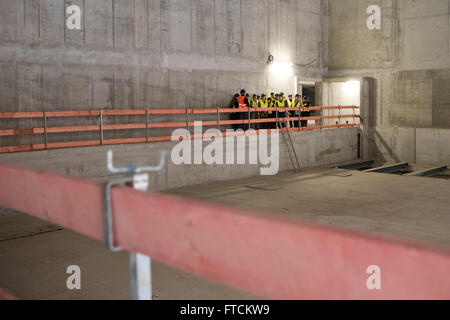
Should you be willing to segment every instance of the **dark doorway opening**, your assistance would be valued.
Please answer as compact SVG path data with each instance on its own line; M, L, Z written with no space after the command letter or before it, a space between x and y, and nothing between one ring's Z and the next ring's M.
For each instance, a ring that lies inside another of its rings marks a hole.
M315 92L316 90L314 85L302 85L302 96L307 97L309 101L311 106L315 106L316 104L316 96Z

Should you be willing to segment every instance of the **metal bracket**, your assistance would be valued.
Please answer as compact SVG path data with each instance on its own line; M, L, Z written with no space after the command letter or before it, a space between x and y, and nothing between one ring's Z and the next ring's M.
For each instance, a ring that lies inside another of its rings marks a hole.
M104 234L104 239L107 246L110 250L114 252L118 252L122 250L121 248L114 245L113 224L112 219L111 190L113 186L128 183L133 181L132 177L126 177L128 178L114 179L107 182L103 185L103 212Z
M107 166L108 170L112 173L120 174L121 173L134 173L132 174L147 172L154 172L161 171L164 167L165 165L166 151L161 151L160 156L160 162L158 166L154 167L128 167L118 168L114 167L113 160L113 152L112 150L108 150L107 155Z
M113 179L104 184L103 189L103 209L104 231L104 239L107 246L111 251L116 252L123 250L114 244L113 222L112 215L111 192L113 186L119 185L131 182L135 190L147 191L149 187L149 176L147 172L161 171L165 165L166 152L162 151L159 165L155 167L131 167L115 168L113 162L113 150L107 151L107 167L110 172L119 174L130 173L134 175L126 177ZM151 257L142 254L130 252L130 281L131 295L133 300L152 300L152 286L151 263Z
M131 167L115 168L113 162L113 151L109 150L107 153L107 167L110 172L119 174L120 173L133 173L134 175L130 177L119 178L113 179L105 183L103 187L103 211L104 233L104 239L107 246L111 251L116 252L121 251L120 247L115 246L114 241L111 196L111 190L113 186L120 185L132 182L136 189L144 191L148 190L149 184L149 179L148 175L138 175L138 173L160 171L165 165L166 152L162 151L159 165L155 167Z

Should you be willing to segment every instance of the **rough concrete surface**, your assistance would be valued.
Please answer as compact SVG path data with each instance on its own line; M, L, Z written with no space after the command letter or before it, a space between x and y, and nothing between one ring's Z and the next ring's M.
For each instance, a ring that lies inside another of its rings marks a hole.
M64 26L64 9L68 4L62 0L44 1L0 0L0 111L71 110L109 108L204 108L229 105L232 95L243 87L252 92L295 91L294 77L319 82L323 79L374 77L374 99L371 109L371 123L387 142L393 139L391 130L406 128L450 129L450 30L449 0L263 0L188 0L71 1L82 8L82 30L67 30ZM369 30L366 26L368 5L378 5L381 9L381 30ZM270 52L276 60L293 62L293 70L284 74L273 72L266 62ZM42 143L42 137L0 137L1 145ZM42 120L3 121L0 126L11 129L42 126ZM97 137L95 133L55 135L49 138L61 141ZM143 132L138 131L113 133L111 137L141 137ZM59 119L50 125L87 124L86 120L74 119L70 122ZM109 123L118 123L140 121L135 117L105 119ZM371 152L376 155L385 147L373 141ZM405 157L416 157L413 151ZM160 117L161 122L169 117Z
M129 259L128 252L112 253L101 243L90 239L71 231L52 226L50 231L48 223L25 215L16 213L12 215L0 217L0 287L8 291L18 298L23 299L90 300L95 299L106 300L130 299L129 278ZM204 279L153 262L152 266L154 299L163 300L170 299L179 300L216 300L249 299L253 296L209 282ZM67 268L72 265L78 265L81 269L81 290L68 290L66 284L67 279L71 275L66 273Z
M450 215L448 210L450 203L450 181L427 178L399 176L395 175L320 168L310 168L299 174L283 173L274 178L261 177L179 189L169 192L176 195L244 208L269 212L280 216L300 219L392 238L428 244L450 249Z
M185 186L250 177L260 175L260 169L268 166L262 165L174 165L171 159L171 152L178 142L158 143L80 148L9 154L0 154L0 161L17 165L28 166L88 178L98 178L111 176L106 167L106 156L107 150L114 150L115 162L117 167L132 166L156 165L160 160L160 153L163 149L168 152L166 165L161 173L151 173L151 188L155 191L161 191ZM292 133L292 137L301 167L308 167L355 160L358 158L358 138L359 128L341 128L319 131L309 131ZM289 144L287 134L281 134L278 141L279 147L279 153L280 171L293 170L293 165L288 149ZM249 163L248 152L260 152L257 150L249 150L249 143L247 138L245 149L239 148L239 150L246 152L246 163ZM269 154L272 146L271 139L268 139L268 145ZM192 153L196 152L193 144L191 145ZM234 152L236 156L238 149L237 145ZM205 147L211 142L205 142ZM292 148L289 147L292 155Z
M371 1L349 0L329 0L326 6L326 17L329 26L325 31L324 39L328 39L326 62L328 69L327 78L334 80L366 76L375 78L375 98L371 106L371 130L375 131L372 136L371 151L371 158L398 157L401 161L409 161L415 159L429 163L450 162L450 157L444 151L450 143L445 132L450 128L450 102L449 97L450 79L450 2L446 0L377 0ZM381 30L370 30L366 28L367 11L368 5L378 5L382 9ZM422 145L422 138L417 137L417 153L415 138L416 128L418 136L422 130L433 129L433 145Z

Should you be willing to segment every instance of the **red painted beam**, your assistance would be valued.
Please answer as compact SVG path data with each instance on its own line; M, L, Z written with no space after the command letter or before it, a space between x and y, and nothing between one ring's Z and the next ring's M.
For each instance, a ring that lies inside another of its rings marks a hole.
M259 213L249 213L238 210L164 195L148 194L125 188L119 188L112 191L115 233L118 245L132 251L150 255L154 259L168 265L263 297L279 299L450 299L450 254L418 245L383 239L353 232L306 224ZM0 164L0 205L15 209L76 231L101 241L103 235L101 185L94 182ZM366 270L369 265L381 266L382 290L371 291L366 288L367 277Z

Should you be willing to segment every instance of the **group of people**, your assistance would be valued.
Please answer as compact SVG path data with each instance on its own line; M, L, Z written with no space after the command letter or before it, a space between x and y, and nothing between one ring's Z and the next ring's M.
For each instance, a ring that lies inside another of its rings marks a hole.
M309 99L298 94L294 96L290 95L286 98L283 93L276 94L272 92L268 98L264 93L260 96L255 94L251 96L243 89L240 93L235 95L232 103L235 108L241 109L246 111L236 113L236 120L250 120L249 116L253 119L264 119L273 118L284 119L281 121L277 121L255 124L254 129L275 129L281 127L292 127L296 128L308 126L308 120L299 120L300 117L309 117L311 116ZM300 114L296 111L264 111L265 108L300 108ZM241 129L245 131L249 130L249 123L244 124L235 125L235 129ZM262 110L255 113L249 113L248 108L257 108ZM285 118L294 118L291 120L286 122Z

